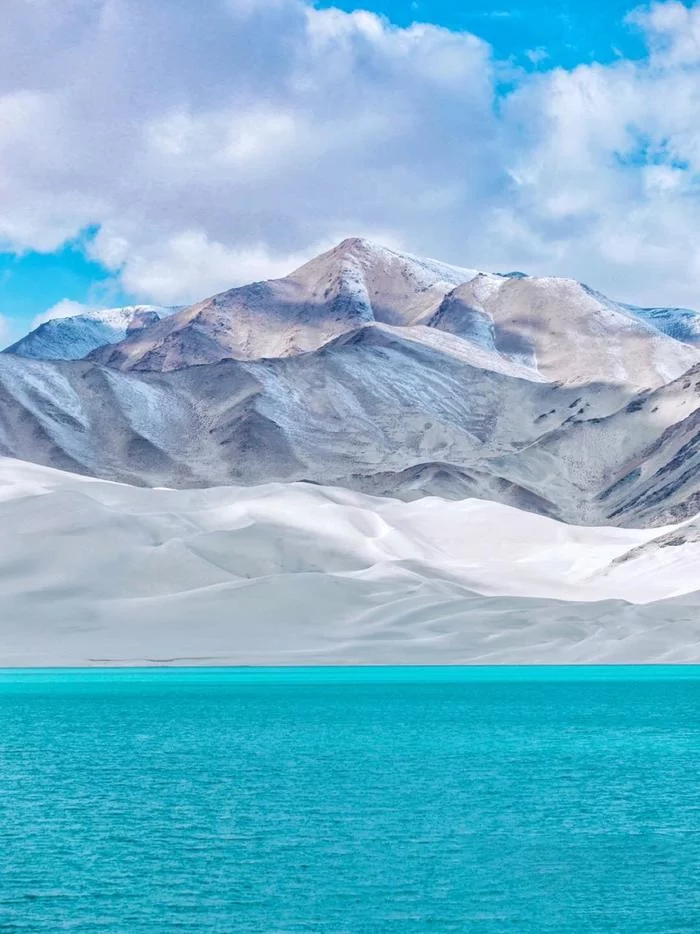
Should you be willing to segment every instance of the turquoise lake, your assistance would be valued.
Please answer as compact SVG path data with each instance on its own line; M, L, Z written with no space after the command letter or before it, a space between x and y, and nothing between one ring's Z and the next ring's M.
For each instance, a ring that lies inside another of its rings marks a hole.
M383 934L430 932L619 932L666 934L700 931L700 668L473 668L68 670L0 671L0 932L39 932L317 932Z

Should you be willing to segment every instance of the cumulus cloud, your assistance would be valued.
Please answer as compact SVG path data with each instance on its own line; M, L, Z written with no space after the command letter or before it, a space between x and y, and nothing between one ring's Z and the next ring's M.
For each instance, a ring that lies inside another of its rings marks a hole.
M202 283L206 283L206 291L215 293L231 287L276 276L283 276L318 253L332 246L333 242L319 243L305 252L275 256L262 244L239 248L229 248L220 242L210 240L203 230L186 230L155 243L144 244L140 251L135 251L132 245L123 242L111 243L107 234L101 232L92 245L91 252L108 264L119 250L123 259L122 283L127 290L156 296L168 305L184 300L193 300L202 296Z
M649 49L646 59L557 70L539 56L536 74L519 73L493 60L492 49L476 36L424 24L401 29L372 13L317 9L301 0L223 0L203 6L190 0L62 0L8 0L0 40L0 242L14 249L52 249L90 225L100 228L89 249L140 299L169 303L190 301L240 282L285 273L343 236L360 235L467 265L577 276L619 298L648 303L674 302L700 305L700 249L694 238L700 197L700 8L669 1L631 14L628 27L642 31Z
M15 328L12 321L7 316L0 314L0 350L12 343L15 337Z
M0 38L0 111L9 113L0 130L0 237L17 248L50 249L89 224L102 228L92 252L146 298L179 301L227 284L238 268L254 267L257 275L284 270L335 235L382 233L420 249L431 244L430 229L440 230L447 209L475 210L487 191L498 189L500 169L492 153L497 126L493 111L490 47L473 36L424 25L399 30L373 14L318 10L296 0L257 4L230 2L207 5L206 15L198 3L126 0L73 0L63 5L11 0L12 19ZM182 243L196 246L190 272L183 268Z
M641 302L648 300L700 304L700 247L694 235L700 194L700 45L689 38L700 33L700 8L688 9L679 3L657 5L630 18L647 36L651 52L647 60L578 67L571 71L558 70L529 79L507 100L505 120L515 144L516 158L511 162L519 196L506 215L512 247L531 254L534 262L562 273L568 269L617 295Z

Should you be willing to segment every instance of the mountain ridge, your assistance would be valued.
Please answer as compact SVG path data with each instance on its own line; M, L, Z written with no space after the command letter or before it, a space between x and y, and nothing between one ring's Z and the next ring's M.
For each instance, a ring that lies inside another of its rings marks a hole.
M240 287L182 310L78 361L44 361L0 353L0 450L2 454L99 477L148 486L191 487L305 481L409 500L428 495L490 499L576 524L656 526L690 517L700 504L700 346L672 337L626 306L615 303L576 280L482 273L390 251L362 240L348 240L280 280Z
M40 327L7 350L33 357L71 359L84 356L119 369L170 370L228 359L250 360L290 356L315 350L343 334L369 324L416 329L411 336L430 341L429 329L451 334L507 364L517 364L551 381L586 382L600 379L632 381L638 390L673 380L700 359L700 314L687 309L642 308L614 301L576 280L558 277L536 277L520 273L487 273L395 251L359 238L348 238L283 278L239 286L178 310L143 306L98 312L46 325L60 332L75 322L103 316L106 325L110 314L147 310L154 316L141 327L130 327L123 319L105 344L70 354L65 351L71 339L55 340L62 348L51 353L51 338Z
M291 356L313 351L343 334L371 324L447 332L507 363L526 367L540 378L584 384L595 380L628 382L638 390L655 387L678 377L700 359L700 342L696 341L694 327L700 335L700 315L688 310L640 308L616 302L574 279L483 272L393 251L365 240L349 238L284 278L238 287L198 303L110 347L94 350L91 360L125 370L170 370L228 359L250 360Z
M352 237L300 267L285 278L237 287L199 302L145 333L94 356L94 360L124 369L173 369L230 358L241 359L288 356L313 350L342 333L375 321L392 324L400 320L411 323L422 315L456 284L477 272L401 253Z
M166 316L175 312L177 308L142 304L86 311L81 314L49 319L7 348L4 352L35 359L58 359L62 360L81 359L98 348L121 341L136 331L149 327Z
M52 466L147 486L188 487L303 480L411 499L423 495L489 498L579 524L659 525L691 515L695 503L694 452L697 405L693 380L700 382L700 370L652 392L638 392L615 384L559 385L487 369L376 326L368 326L308 354L264 361L230 361L167 372L122 372L87 361L53 363L0 355L0 453ZM654 499L657 484L668 487L668 496ZM649 465L623 483L640 460Z

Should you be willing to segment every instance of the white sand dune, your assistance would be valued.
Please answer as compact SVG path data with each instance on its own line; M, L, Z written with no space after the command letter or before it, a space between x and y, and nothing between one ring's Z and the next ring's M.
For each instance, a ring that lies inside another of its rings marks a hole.
M475 500L452 502L430 497L410 503L299 483L197 490L146 489L95 480L3 457L0 468L0 665L404 663L529 662L534 663L700 661L700 596L695 595L700 535L694 520L672 528L644 530L575 527L506 506Z

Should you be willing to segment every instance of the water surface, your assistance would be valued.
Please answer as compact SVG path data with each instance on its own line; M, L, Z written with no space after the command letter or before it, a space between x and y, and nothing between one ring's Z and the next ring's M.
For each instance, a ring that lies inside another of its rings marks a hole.
M700 671L697 667L471 668L68 670L0 671L0 931L160 932L467 932L697 932L700 928L700 788Z

